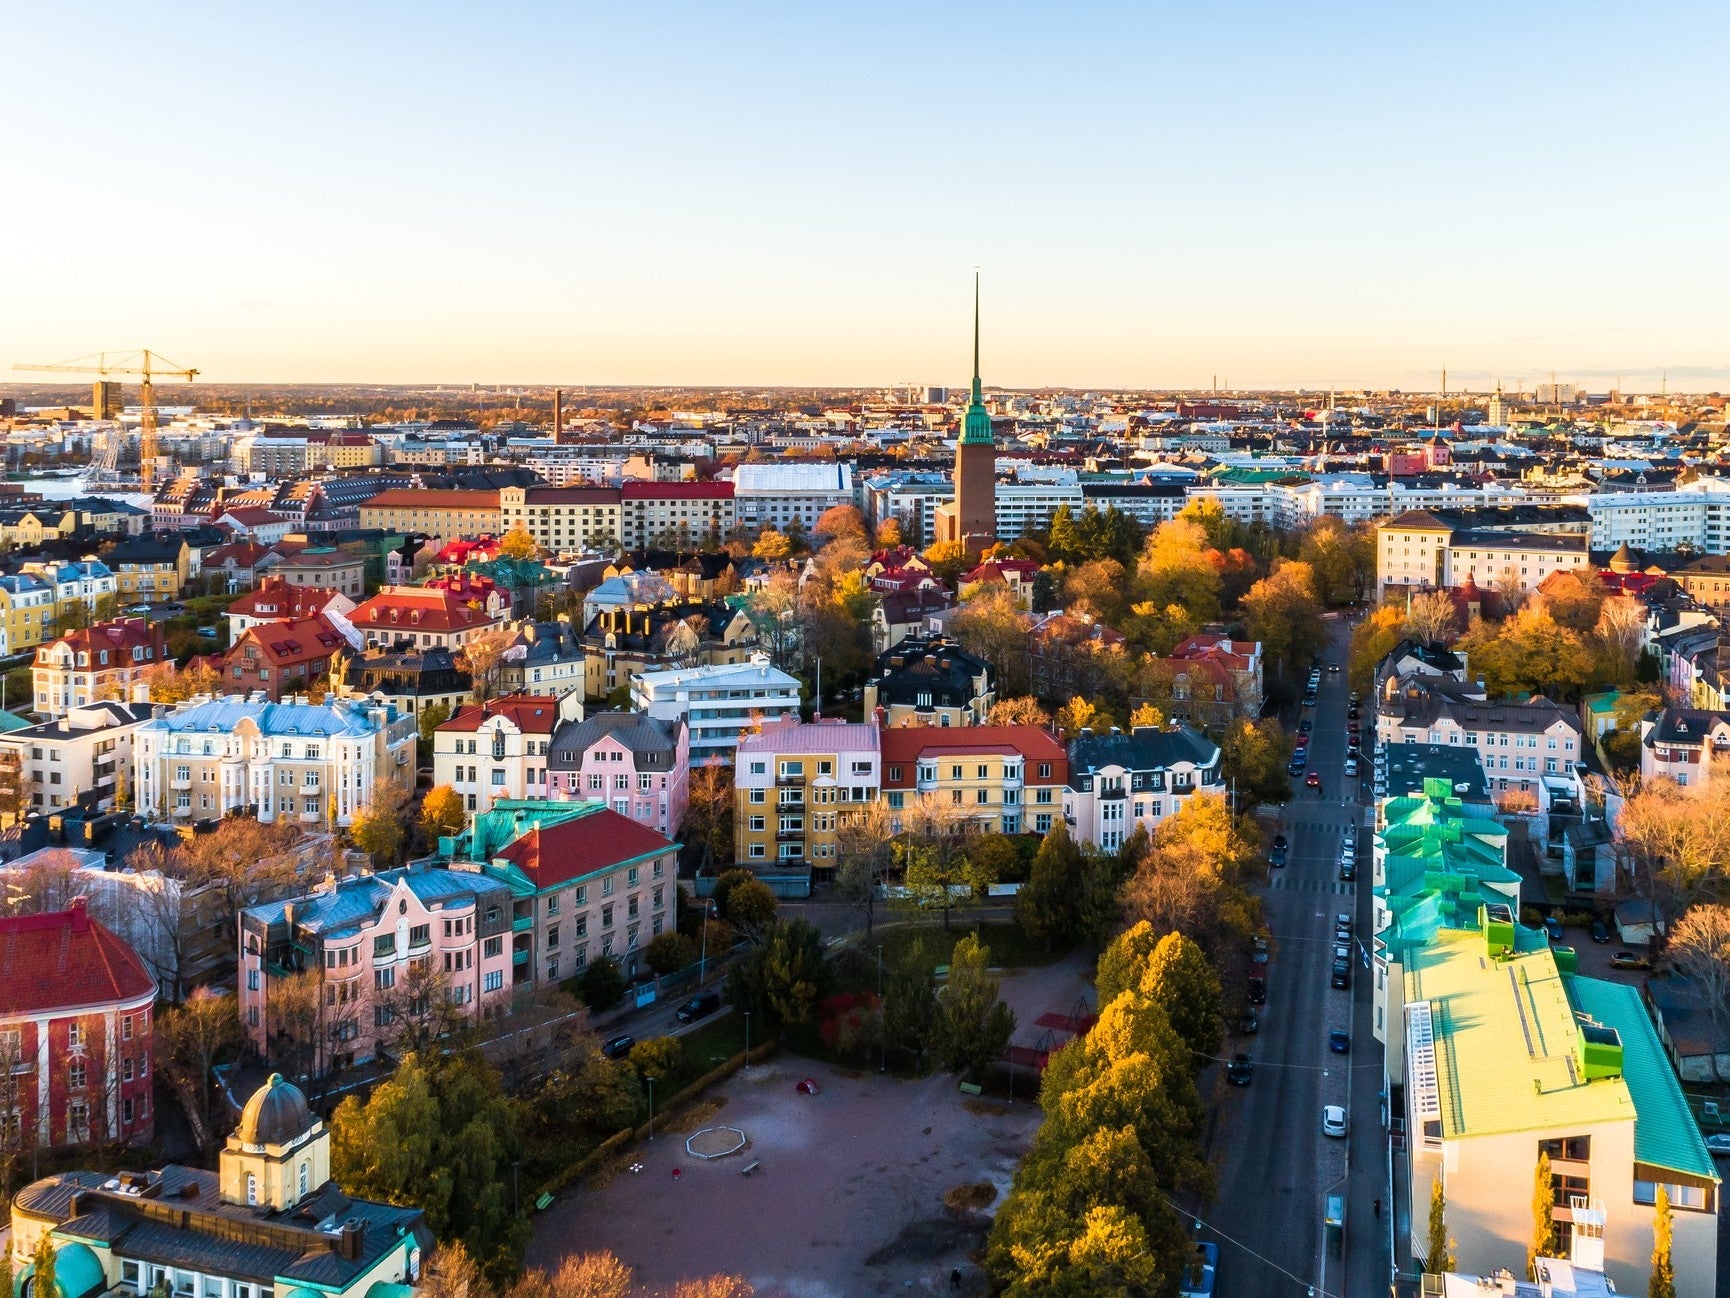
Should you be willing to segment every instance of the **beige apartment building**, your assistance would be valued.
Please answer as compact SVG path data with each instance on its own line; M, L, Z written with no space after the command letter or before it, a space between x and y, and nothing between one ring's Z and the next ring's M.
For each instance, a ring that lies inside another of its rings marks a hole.
M484 490L427 490L416 488L399 488L385 491L365 502L359 508L360 528L407 534L422 534L446 540L500 534L500 492Z
M602 545L617 545L621 535L621 493L618 488L594 486L503 488L499 493L501 528L506 532L522 528L545 550L560 555Z

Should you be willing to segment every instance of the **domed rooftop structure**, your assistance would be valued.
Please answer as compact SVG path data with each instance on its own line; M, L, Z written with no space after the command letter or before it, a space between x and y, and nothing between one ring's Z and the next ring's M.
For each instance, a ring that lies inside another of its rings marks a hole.
M251 1096L244 1108L236 1134L241 1141L250 1145L281 1145L293 1142L313 1126L313 1120L305 1097L301 1090L277 1073L273 1073L265 1084Z
M55 1249L54 1282L54 1298L84 1298L107 1287L104 1270L91 1249L83 1243L73 1241L58 1244ZM51 1298L48 1294L39 1291L39 1287L32 1283L25 1286L30 1298ZM33 1282L35 1269L33 1263L26 1277Z
M1625 540L1613 555L1609 562L1609 567L1612 572L1619 574L1627 574L1636 571L1638 567L1638 562L1629 544Z

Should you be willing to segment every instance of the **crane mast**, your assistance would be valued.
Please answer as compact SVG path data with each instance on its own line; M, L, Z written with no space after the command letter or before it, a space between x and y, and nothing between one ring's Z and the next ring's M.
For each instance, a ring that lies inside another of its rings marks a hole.
M153 492L158 428L153 382L157 377L174 377L191 383L199 373L197 369L178 366L166 361L161 355L147 349L122 355L110 364L108 352L64 363L15 365L14 369L24 371L86 374L105 378L111 375L134 375L140 378L141 395L140 448L140 478L142 489L147 495Z

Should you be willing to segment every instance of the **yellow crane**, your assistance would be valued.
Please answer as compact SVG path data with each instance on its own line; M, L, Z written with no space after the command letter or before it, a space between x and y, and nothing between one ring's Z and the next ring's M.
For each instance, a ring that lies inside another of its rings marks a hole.
M34 372L77 373L105 378L111 375L127 375L140 377L141 397L140 477L143 492L152 492L157 445L157 428L153 381L163 377L194 381L200 371L175 365L156 353L142 350L123 354L100 353L63 363L14 365L15 370Z

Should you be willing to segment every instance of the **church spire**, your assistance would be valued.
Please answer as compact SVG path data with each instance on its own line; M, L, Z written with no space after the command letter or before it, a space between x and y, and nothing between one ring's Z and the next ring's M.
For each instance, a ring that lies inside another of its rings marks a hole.
M966 444L992 444L991 416L984 406L979 357L980 304L980 276L976 268L975 287L974 359L970 404L965 411L961 441Z

